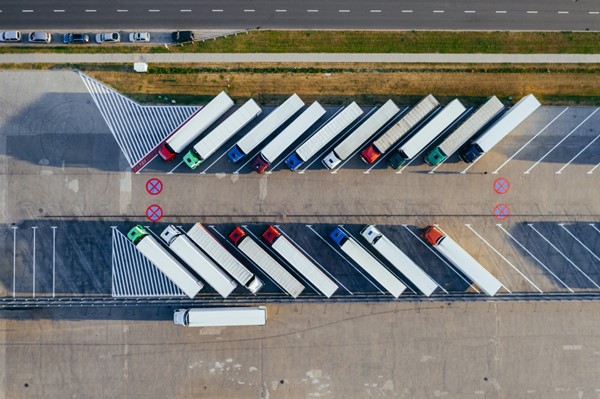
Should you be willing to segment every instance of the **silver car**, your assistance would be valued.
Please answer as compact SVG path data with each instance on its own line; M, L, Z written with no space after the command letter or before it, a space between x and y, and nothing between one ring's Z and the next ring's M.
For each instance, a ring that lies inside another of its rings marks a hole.
M100 33L96 35L96 42L99 43L114 43L119 42L121 41L120 34L117 32L112 32L108 33Z
M132 42L150 42L150 33L148 32L134 32L129 35L129 41Z
M21 33L18 31L7 31L5 32L0 32L0 42L20 42L21 40Z
M27 40L31 43L50 43L52 38L51 34L47 32L31 32Z

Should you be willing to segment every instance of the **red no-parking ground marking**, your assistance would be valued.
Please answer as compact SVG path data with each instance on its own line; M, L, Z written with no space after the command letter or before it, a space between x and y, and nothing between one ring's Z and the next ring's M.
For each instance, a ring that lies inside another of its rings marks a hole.
M494 191L498 194L504 194L508 192L510 188L510 184L508 180L504 178L497 178L494 182Z
M507 219L510 215L510 210L507 204L499 204L495 206L494 210L494 214L495 218L499 220L503 220Z
M149 220L153 222L157 222L158 221L162 218L163 214L163 210L160 206L156 204L153 204L148 207L146 211L146 215Z
M158 195L162 191L163 187L162 181L160 179L156 178L152 178L147 181L146 186L146 191L151 195Z

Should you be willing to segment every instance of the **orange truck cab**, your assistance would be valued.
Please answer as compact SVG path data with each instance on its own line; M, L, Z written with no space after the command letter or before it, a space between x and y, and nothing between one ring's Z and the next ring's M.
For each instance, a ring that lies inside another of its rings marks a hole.
M433 246L435 246L439 243L441 239L445 237L445 236L437 227L433 226L427 226L421 233L421 237Z

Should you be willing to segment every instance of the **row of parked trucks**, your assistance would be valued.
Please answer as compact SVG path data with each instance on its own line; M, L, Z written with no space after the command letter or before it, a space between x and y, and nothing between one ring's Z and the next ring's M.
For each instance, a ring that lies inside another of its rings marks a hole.
M220 241L201 224L197 223L186 232L171 225L166 227L160 235L166 246L141 225L134 226L128 233L128 238L142 254L189 297L194 298L202 289L205 283L214 288L221 297L227 298L240 283L255 295L264 287L263 282L222 245ZM229 240L250 263L257 267L287 294L294 298L300 296L308 284L318 293L330 298L339 288L334 277L318 266L312 257L283 234L277 226L270 225L262 235L263 243L242 226L237 226L229 235ZM374 225L366 225L361 232L367 246L350 236L340 225L330 233L330 238L344 254L360 267L387 292L397 299L408 287L394 271L409 280L416 289L430 297L439 286L433 279ZM494 296L502 286L500 282L476 260L437 226L428 226L422 232L422 238L434 247L441 255L488 295ZM366 249L368 245L381 256L380 260Z
M293 150L283 161L293 172L312 158L330 143L347 131L352 131L321 160L324 166L333 170L366 145L360 153L361 159L368 164L373 164L386 154L388 164L395 170L421 154L433 143L443 139L436 147L424 155L425 162L436 166L458 151L461 159L466 162L473 162L490 150L520 124L541 105L532 94L525 96L506 112L502 103L494 96L465 118L467 109L457 98L442 108L434 96L430 94L417 103L413 108L402 114L400 109L391 99L366 117L363 110L354 102L326 121ZM210 131L210 127L233 107L233 101L224 91L196 112L173 132L158 151L164 160L171 160L204 133L208 131L184 156L183 160L193 170L262 113L262 109L252 98ZM294 94L241 137L226 154L232 163L238 163L268 141L259 151L252 163L253 170L262 173L299 139L322 119L326 113L325 109L316 101L301 112L305 105L298 95Z

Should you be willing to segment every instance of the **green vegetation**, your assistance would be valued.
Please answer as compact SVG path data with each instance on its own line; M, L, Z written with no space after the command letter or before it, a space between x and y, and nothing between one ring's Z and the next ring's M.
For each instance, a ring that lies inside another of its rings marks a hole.
M542 53L547 54L589 54L600 53L600 33L596 32L484 32L410 31L281 31L255 30L247 33L212 39L191 44L150 46L138 45L38 46L16 46L6 45L0 46L0 53L166 53L170 52L179 53L282 53L287 52L310 53L458 53L499 53L522 54Z

